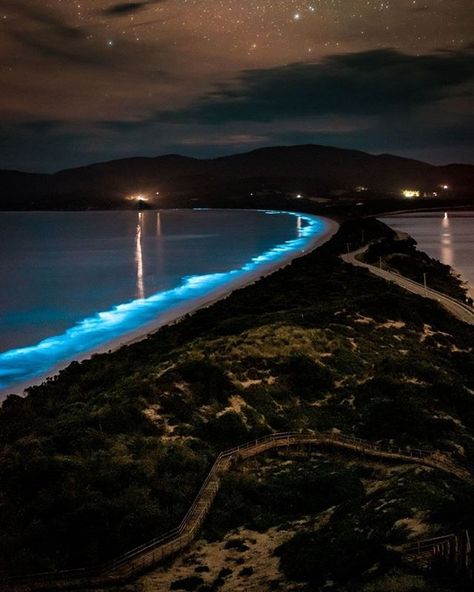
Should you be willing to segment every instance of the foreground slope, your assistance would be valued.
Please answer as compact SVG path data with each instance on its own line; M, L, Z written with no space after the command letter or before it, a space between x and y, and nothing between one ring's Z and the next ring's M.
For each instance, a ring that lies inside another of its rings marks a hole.
M12 573L83 565L109 558L175 525L186 510L217 451L273 431L335 429L372 440L389 439L393 444L448 451L461 464L471 467L474 453L474 338L471 328L455 320L439 307L342 262L338 256L348 242L355 244L361 239L361 226L345 227L331 243L285 269L174 326L163 329L146 341L68 368L59 379L33 389L27 399L9 398L0 415L1 452L0 459L0 520L2 568ZM264 533L281 526L287 533L286 538L272 538L281 586L289 581L318 590L331 580L335 589L370 590L389 578L430 584L401 563L398 548L412 536L428 536L474 526L471 491L467 485L433 471L361 462L349 457L329 457L319 453L308 459L261 459L229 476L205 527L205 538L220 541L229 530L244 528ZM378 224L366 223L364 236L367 240L391 233ZM212 585L211 578L203 577L198 587Z

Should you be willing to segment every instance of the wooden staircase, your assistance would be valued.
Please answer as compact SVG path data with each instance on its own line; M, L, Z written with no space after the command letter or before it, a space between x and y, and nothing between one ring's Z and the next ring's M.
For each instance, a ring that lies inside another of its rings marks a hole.
M440 573L444 576L453 577L458 581L472 584L473 580L473 553L470 535L468 529L456 534L450 534L429 539L418 541L404 548L404 553L406 560L422 569L428 570L434 573Z

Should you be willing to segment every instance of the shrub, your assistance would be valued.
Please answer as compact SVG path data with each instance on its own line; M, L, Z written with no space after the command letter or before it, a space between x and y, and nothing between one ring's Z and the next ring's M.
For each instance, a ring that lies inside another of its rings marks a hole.
M184 590L188 592L191 592L197 589L200 585L204 583L204 581L201 577L197 576L192 576L172 582L170 586L170 590Z

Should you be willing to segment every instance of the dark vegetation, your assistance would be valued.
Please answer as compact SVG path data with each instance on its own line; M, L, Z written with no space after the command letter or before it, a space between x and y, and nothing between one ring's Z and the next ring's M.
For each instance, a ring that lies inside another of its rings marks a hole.
M366 241L390 236L385 226L371 221L347 224L331 243L273 275L143 341L111 354L94 356L90 361L72 364L57 378L30 390L26 399L10 396L0 413L0 568L11 573L80 566L105 560L176 525L188 506L218 451L273 431L337 429L373 440L390 439L398 445L447 450L461 463L472 465L474 458L474 336L471 327L457 321L432 301L423 300L342 262L338 256L348 242L359 244L362 224ZM301 471L269 472L263 480L248 473L230 474L205 531L214 538L241 523L260 529L303 515L315 515L335 506L329 521L321 528L310 527L280 549L282 567L288 577L323 585L328 573L342 586L369 577L384 577L390 570L400 569L398 553L390 547L406 540L408 532L394 524L402 518L413 516L425 524L427 533L448 532L461 528L474 528L471 492L450 478L415 470L389 480L378 493L369 493L365 483L374 476L366 469L318 459L317 472L311 464L301 464ZM388 510L379 510L382 490Z
M279 455L273 455L267 460L247 463L243 469L231 472L224 479L223 486L203 533L208 540L216 540L221 538L229 531L241 525L262 532L275 525L308 515L316 515L331 507L350 500L360 500L366 494L361 480L371 472L361 467L347 467L341 462L331 462L317 456L307 461L303 456L291 455L284 455L285 465L281 465ZM225 548L238 548L243 544L239 538L228 541Z
M177 580L170 585L170 590L180 590L191 591L195 590L203 583L203 579L198 576L189 576L191 577L184 578L180 580Z

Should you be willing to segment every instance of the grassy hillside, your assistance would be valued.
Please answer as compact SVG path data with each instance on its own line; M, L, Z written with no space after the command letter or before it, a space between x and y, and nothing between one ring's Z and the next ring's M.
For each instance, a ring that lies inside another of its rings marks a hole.
M58 379L31 389L27 398L9 397L0 414L0 555L4 571L15 572L77 566L104 560L175 525L185 511L218 450L274 431L336 429L372 440L388 439L397 444L450 451L459 462L472 465L474 458L474 336L471 327L462 324L432 302L407 293L341 261L338 254L361 238L361 222L349 224L327 245L290 266L142 342L67 368ZM343 458L330 460L317 456L294 471L267 471L264 476L249 477L239 471L231 474L206 527L209 537L218 537L240 524L262 529L304 516L306 526L276 550L283 571L291 581L303 580L317 590L331 577L337 588L375 585L403 569L395 548L409 537L411 523L426 535L474 526L471 492L455 480L434 472L406 467L397 472ZM365 240L390 235L384 225L366 221ZM319 522L315 517L332 507L328 521Z

